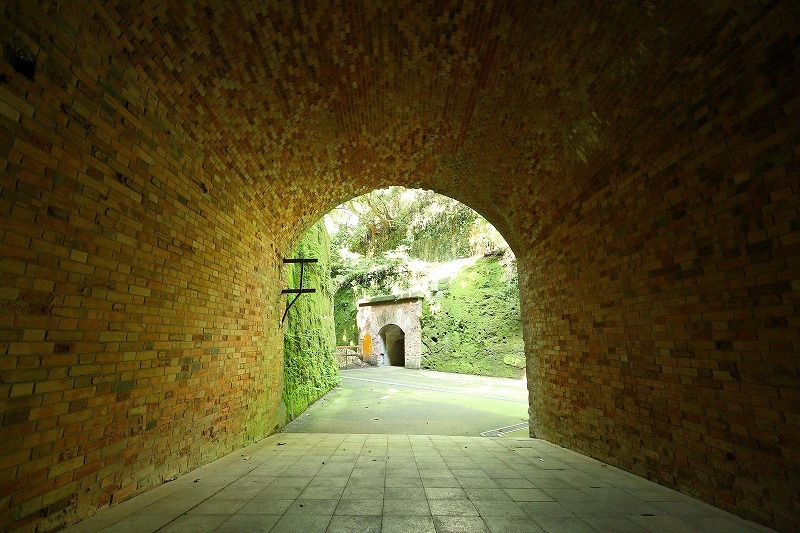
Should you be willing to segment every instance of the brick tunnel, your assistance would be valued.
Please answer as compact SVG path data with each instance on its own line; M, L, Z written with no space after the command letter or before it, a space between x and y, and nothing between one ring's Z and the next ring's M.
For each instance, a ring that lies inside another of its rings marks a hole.
M29 2L2 0L0 83L0 521L7 529L52 528L71 523L275 432L282 426L283 263L306 228L344 200L387 185L432 189L476 209L504 235L518 259L533 434L781 530L800 529L800 227L798 38L800 9L795 1L673 2L436 1L276 2Z

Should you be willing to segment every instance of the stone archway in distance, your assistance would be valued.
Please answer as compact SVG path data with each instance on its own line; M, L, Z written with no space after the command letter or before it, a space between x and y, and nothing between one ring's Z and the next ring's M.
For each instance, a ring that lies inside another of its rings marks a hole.
M418 294L396 296L383 296L359 301L356 319L360 338L380 339L379 343L371 342L372 350L367 352L367 343L362 340L363 354L364 361L379 365L403 366L407 368L420 368L421 352L421 329L420 320L423 296Z
M380 331L382 363L388 365L405 367L405 333L400 327L395 324L386 324Z

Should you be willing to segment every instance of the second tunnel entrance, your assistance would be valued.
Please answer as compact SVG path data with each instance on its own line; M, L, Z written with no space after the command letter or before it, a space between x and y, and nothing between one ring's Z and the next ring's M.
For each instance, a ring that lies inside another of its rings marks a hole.
M420 320L423 296L419 293L400 296L385 296L373 298L359 302L356 320L358 327L360 343L364 360L379 365L402 366L408 368L420 368L421 350L421 333ZM375 342L376 337L381 342Z
M382 347L382 352L385 356L385 361L392 366L405 366L405 334L401 328L394 324L385 325L381 330L380 335Z

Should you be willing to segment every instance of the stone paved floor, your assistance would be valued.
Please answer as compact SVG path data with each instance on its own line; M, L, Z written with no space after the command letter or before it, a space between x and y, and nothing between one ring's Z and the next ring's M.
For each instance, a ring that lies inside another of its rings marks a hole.
M68 532L269 532L494 532L503 533L549 531L574 533L583 531L744 532L769 531L728 513L589 458L540 440L499 438L406 435L307 434L277 434L105 511L69 528Z

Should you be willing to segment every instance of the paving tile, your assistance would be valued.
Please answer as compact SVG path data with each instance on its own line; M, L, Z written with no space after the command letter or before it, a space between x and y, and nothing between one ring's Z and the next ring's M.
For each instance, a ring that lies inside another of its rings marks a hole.
M225 487L203 486L190 486L180 491L181 498L187 500L202 501L213 496Z
M556 448L544 442L519 441L530 446L511 449L498 439L430 436L401 436L404 449L391 459L373 458L367 451L392 457L391 445L380 447L387 437L310 435L303 439L290 439L278 450L250 445L243 451L253 459L244 464L239 455L202 467L182 478L118 505L67 529L69 533L181 531L207 531L219 526L219 531L287 531L309 533L316 531L414 531L515 531L653 531L752 533L768 530L686 496L573 453L545 453Z
M439 515L456 516L478 516L479 513L474 503L468 500L428 500L431 514L435 516Z
M304 489L298 498L311 499L339 499L342 495L344 487L328 486L309 486Z
M603 503L590 501L568 501L564 502L561 502L563 506L574 514L575 516L583 518L588 517L607 517L622 516L618 509L613 506L609 506Z
M519 502L518 505L530 518L544 517L574 517L574 514L560 503L555 501L553 502Z
M280 518L271 531L271 533L325 533L332 516L328 515L289 514L287 513Z
M403 466L395 467L387 466L386 473L387 477L420 477L420 471L415 467L411 468L407 466Z
M254 498L272 498L276 499L297 498L305 488L292 487L268 486L256 495Z
M464 489L452 487L430 487L424 489L425 497L429 500L441 499L458 500L465 500L469 499Z
M352 462L351 464L339 466L330 464L327 464L320 469L315 476L314 480L321 477L325 478L332 477L340 477L349 478L353 470Z
M221 489L210 497L217 500L245 501L244 502L248 501L259 494L265 489L265 485L259 484L251 484L248 486L243 486L235 487L229 486Z
M535 478L529 479L534 485L536 488L545 489L580 489L577 486L565 480L555 477L546 477L542 478Z
M515 477L513 478L493 478L494 482L501 488L526 488L530 489L537 488L535 484L528 480L524 478L520 477Z
M628 519L624 517L589 517L584 519L588 524L598 531L604 532L605 531L617 533L646 533L648 530Z
M350 475L350 479L378 479L383 480L385 477L385 470L381 468L354 468Z
M384 489L384 498L389 499L426 499L426 490L421 487L388 487Z
M294 499L283 499L256 497L239 509L238 514L276 514L281 515L287 511L295 501Z
M575 501L598 501L602 499L602 494L591 490L569 489L560 489L542 488L543 492L545 493L556 501L562 502Z
M619 515L625 516L644 515L651 514L655 515L667 513L650 503L639 500L633 497L624 497L617 499L601 499L599 502L616 510Z
M446 516L434 516L434 522L436 533L486 533L490 531L484 522L480 517Z
M658 532L696 532L700 533L702 530L692 528L689 523L678 517L665 515L659 515L655 516L630 516L626 518L649 531Z
M526 517L524 518L514 517L516 518L490 516L492 517L483 517L483 521L492 533L535 533L543 531L532 519Z
M433 472L440 471L450 473L449 469L447 465L443 460L435 458L428 458L422 459L418 457L415 457L416 465L419 470L421 474L429 472Z
M214 533L240 533L244 532L251 533L268 533L281 518L281 514L270 514L248 515L238 514L231 517L219 526Z
M183 514L200 502L196 500L188 500L167 498L157 501L150 505L136 511L134 514L146 514L150 515L154 514L167 515L176 517Z
M499 478L509 478L524 477L517 471L512 468L508 467L504 467L499 468L495 467L491 467L484 464L479 465L483 471L489 476L494 479Z
M488 489L484 488L465 488L464 490L470 500L509 500L511 499L505 490L498 488L492 488Z
M451 468L451 471L454 476L458 478L479 478L488 479L489 477L484 471L478 468L471 469L467 469Z
M210 499L203 501L191 509L187 511L187 514L218 515L230 515L234 514L253 498L246 498L248 499L236 500L232 500Z
M331 520L325 533L381 533L382 521L380 516L334 515Z
M424 517L410 516L388 516L384 515L382 522L382 533L407 533L411 532L418 533L436 533L434 522L432 517L428 516Z
M526 488L506 488L504 491L510 499L516 502L526 501L530 502L535 501L554 501L553 498L540 489Z
M283 476L292 477L308 477L309 479L314 476L318 473L322 466L320 461L320 464L313 466L301 466L299 467L294 465L290 467L283 472Z
M654 484L651 486L643 487L639 487L635 489L629 489L627 492L632 495L641 500L649 502L671 502L675 501L684 502L689 502L694 500L690 497L669 489Z
M526 517L527 515L525 511L516 503L512 501L506 501L500 500L488 501L476 500L472 502L482 517L490 516L521 517Z
M297 499L294 502L286 512L287 514L320 515L325 515L329 516L333 515L335 509L338 503L339 499L329 499L325 500L321 499Z
M422 481L420 477L391 476L391 477L387 475L385 481L385 487L422 487Z
M337 475L331 476L319 474L312 479L306 487L306 488L319 487L338 487L343 489L350 480L350 476L341 476Z
M421 477L422 482L422 486L426 488L433 487L460 487L462 486L454 476L450 475L449 476Z
M465 489L470 488L501 488L493 480L481 478L471 477L466 478L459 478L458 482L461 487Z
M335 515L374 515L381 516L383 512L384 499L374 499L370 500L362 499L341 499L338 503L335 510Z
M281 476L268 485L269 488L298 488L303 489L308 485L313 478L313 476L304 476L300 477L296 476Z
M168 523L158 530L159 533L185 533L190 531L193 533L211 533L218 527L228 519L231 515L183 515Z
M593 533L596 531L588 522L576 517L567 517L544 516L540 517L532 517L533 521L544 531L577 533Z
M174 519L173 516L163 515L133 515L102 528L96 528L91 525L85 530L86 532L113 533L117 533L121 531L128 533L150 533L156 531ZM71 528L70 531L76 530L76 528Z
M353 485L348 483L343 492L341 497L347 499L379 499L384 497L384 486L369 486Z
M383 512L384 516L430 516L430 509L427 500L423 499L418 500L384 499Z

